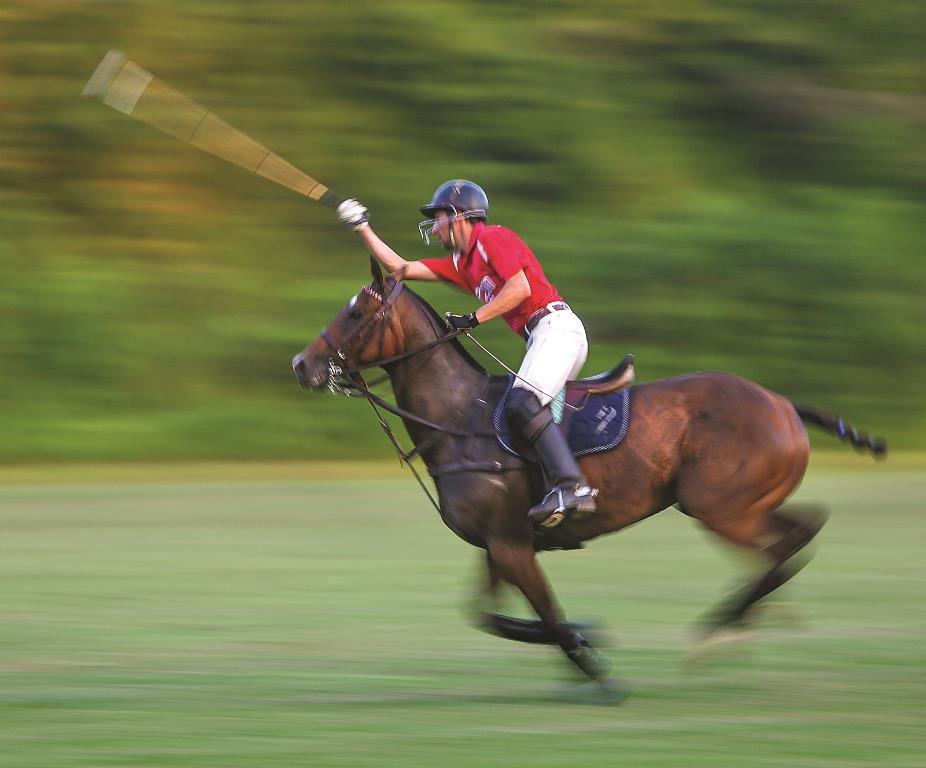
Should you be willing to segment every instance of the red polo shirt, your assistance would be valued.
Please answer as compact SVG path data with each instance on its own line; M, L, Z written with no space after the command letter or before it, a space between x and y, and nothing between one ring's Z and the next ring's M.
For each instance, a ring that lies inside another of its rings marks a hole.
M491 301L511 277L524 269L532 294L518 306L502 316L517 335L521 335L524 326L532 314L549 303L563 300L556 289L547 279L539 262L531 250L515 232L497 225L488 226L479 220L474 227L465 254L458 252L446 257L422 259L421 263L429 268L440 278L473 293L484 303Z

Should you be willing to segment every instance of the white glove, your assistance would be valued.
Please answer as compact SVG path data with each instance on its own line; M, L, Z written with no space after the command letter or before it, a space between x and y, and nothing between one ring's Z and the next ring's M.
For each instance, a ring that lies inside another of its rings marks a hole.
M341 222L350 227L356 232L368 226L368 217L367 208L355 199L346 199L337 208L339 218Z

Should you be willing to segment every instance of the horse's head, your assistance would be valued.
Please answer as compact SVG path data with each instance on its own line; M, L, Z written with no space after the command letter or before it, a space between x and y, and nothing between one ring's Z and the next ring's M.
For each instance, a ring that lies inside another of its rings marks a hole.
M377 262L371 258L372 283L362 288L342 309L322 332L319 337L293 358L292 365L300 385L305 388L319 390L329 385L332 375L342 371L348 378L360 368L374 365L401 352L400 325L393 318L395 305L403 285L392 278L385 278Z

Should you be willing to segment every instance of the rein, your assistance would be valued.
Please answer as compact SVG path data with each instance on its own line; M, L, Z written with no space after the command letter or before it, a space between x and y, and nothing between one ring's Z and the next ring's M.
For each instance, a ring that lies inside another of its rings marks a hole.
M350 364L351 348L359 339L365 340L366 332L387 319L403 288L402 281L397 281L385 298L370 286L364 286L363 292L380 301L382 307L369 317L344 340L340 342L326 327L320 335L344 366L337 364L333 358L329 358L328 388L334 394L341 394L347 397L362 397L369 402L384 432L398 454L400 461L408 465L422 489L437 512L441 514L440 506L425 484L411 460L418 455L442 433L460 437L496 437L496 432L472 432L455 429L433 422L387 401L371 391L361 372L368 369L382 367L415 356L456 338L462 334L461 330L450 331L418 347L384 359L361 365ZM380 412L380 408L402 418L422 425L432 430L432 435L409 451L403 451L394 432ZM503 470L499 461L483 464L476 464L471 468L486 471L498 472ZM463 471L463 466L449 465L442 473L441 468L428 472L433 475ZM373 384L381 383L382 378Z
M442 516L442 512L439 504L425 484L416 468L410 461L418 450L418 447L413 447L412 451L408 452L403 451L394 433L377 408L375 403L372 399L368 398L372 408L384 432L399 455L400 461L400 465L404 462L412 472L416 480L423 491L438 514ZM373 395L367 388L366 390L367 395ZM433 432L435 436L439 432Z
M348 394L343 385L330 383L341 377L346 376L356 381L361 371L376 367L385 367L391 364L414 356L462 335L469 339L484 352L517 379L525 380L483 345L466 329L454 329L417 348L383 359L357 366L347 368L329 363L329 389L335 394ZM369 316L348 338L349 342L375 324L387 318L404 286L402 281L396 280L386 299L371 286L364 286L363 292L379 301L382 306L377 312ZM327 327L321 332L321 336L343 362L348 362L351 343L338 343ZM411 418L429 426L433 426L406 411L401 414L404 418ZM562 399L563 408L577 412L581 410ZM557 393L544 393L551 401L556 399ZM364 382L363 391L370 391ZM385 401L380 404L386 407ZM381 379L374 383L380 383Z
M355 373L372 368L380 367L384 367L398 361L409 358L460 336L463 332L460 330L453 330L434 340L412 350L401 353L385 359L362 365L349 368L343 369L343 373L350 374Z

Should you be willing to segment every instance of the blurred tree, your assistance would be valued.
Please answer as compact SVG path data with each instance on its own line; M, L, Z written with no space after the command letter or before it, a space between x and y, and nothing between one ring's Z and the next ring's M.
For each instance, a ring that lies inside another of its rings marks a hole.
M923 5L897 0L877 6L829 2L664 2L468 3L359 0L355 2L65 2L7 2L0 11L0 241L4 278L0 287L0 421L3 461L378 456L389 450L363 408L352 402L307 397L296 388L287 362L367 277L366 257L325 210L77 96L103 52L114 46L309 172L368 203L381 231L409 258L425 254L414 229L418 208L440 181L453 176L474 177L490 191L494 220L517 227L540 255L553 279L586 320L593 344L588 373L634 350L642 380L708 367L734 370L793 397L837 410L905 447L926 445L924 306L926 61L922 58ZM513 360L519 341L491 324L479 336ZM442 309L466 310L466 297L429 286L421 291Z

